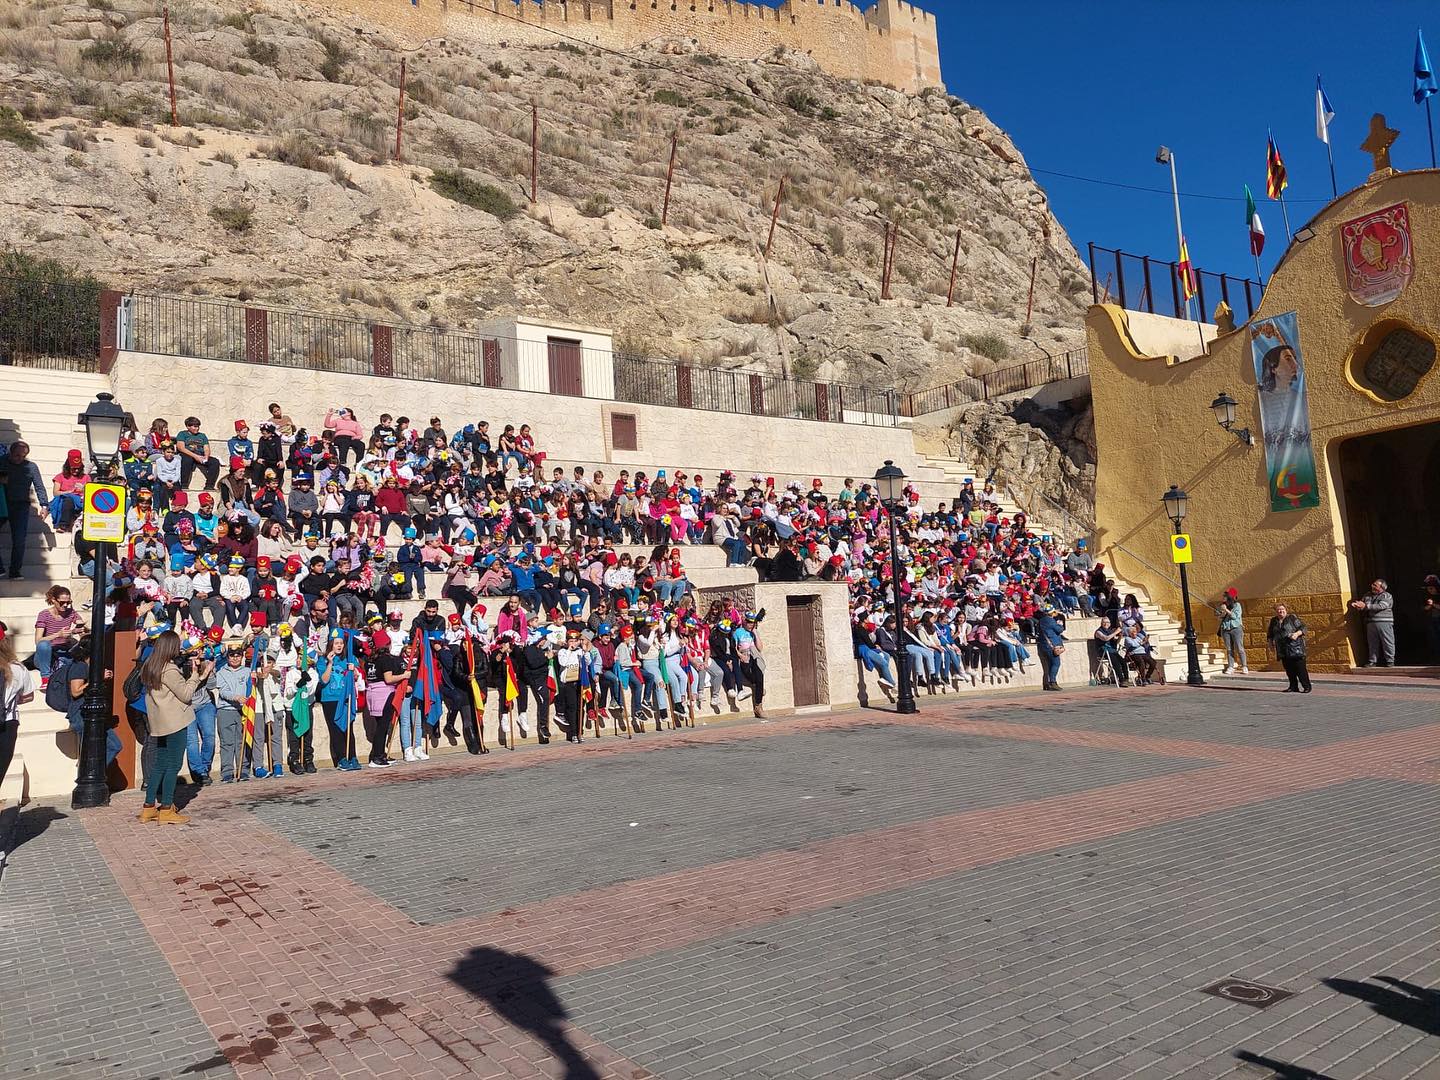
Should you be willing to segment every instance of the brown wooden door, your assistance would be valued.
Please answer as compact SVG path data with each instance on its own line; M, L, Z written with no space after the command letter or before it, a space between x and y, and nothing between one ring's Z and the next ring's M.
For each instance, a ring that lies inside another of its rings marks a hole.
M815 600L808 597L788 597L787 610L790 656L792 671L793 703L796 708L819 704L821 700L818 683L814 613Z
M547 339L550 389L552 393L583 397L583 381L581 347L580 342L554 338Z
M483 385L487 387L500 388L503 384L499 345L498 341L493 339L484 339L482 343L482 377Z

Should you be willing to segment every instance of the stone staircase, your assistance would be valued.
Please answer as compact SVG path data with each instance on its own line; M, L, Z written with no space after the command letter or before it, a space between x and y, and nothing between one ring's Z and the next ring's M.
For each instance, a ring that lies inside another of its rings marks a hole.
M10 367L0 377L8 405L0 416L0 443L7 445L20 438L30 445L30 458L38 465L48 491L68 449L85 447L84 431L76 420L98 392L110 390L109 379L97 374ZM69 583L77 607L90 599L91 587L83 578L74 578L72 534L54 532L41 508L32 510L23 580L0 580L0 616L14 637L18 656L27 657L34 651L34 618L45 605L44 594L52 583ZM63 716L47 707L38 691L33 701L20 707L20 724L15 757L0 793L7 803L18 801L25 791L64 792L73 784L77 748ZM0 534L0 543L8 557L9 533Z
M1182 623L1152 601L1145 589L1115 577L1121 595L1134 593L1144 613L1144 626L1156 648L1156 654L1163 662L1167 680L1183 680L1187 667ZM926 466L943 474L943 484L948 490L938 497L954 498L966 477L974 478L978 485L985 475L964 462L923 455ZM1201 674L1208 680L1223 670L1224 650L1200 640L1198 647ZM1074 537L1066 537L1040 515L1030 515L1029 519L1036 532L1062 536L1068 543ZM997 488L1002 515L1013 515L1023 509ZM928 495L934 484L933 480L921 488L923 494Z

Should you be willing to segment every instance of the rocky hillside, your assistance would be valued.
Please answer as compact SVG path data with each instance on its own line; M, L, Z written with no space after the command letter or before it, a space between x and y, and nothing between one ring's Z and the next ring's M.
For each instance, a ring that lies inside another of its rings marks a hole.
M694 53L672 40L624 56L569 44L483 49L450 39L407 50L384 30L285 1L174 0L171 6L180 127L170 127L164 49L157 0L9 0L0 18L0 245L74 264L120 286L205 293L453 327L512 311L613 327L629 352L915 389L1079 343L1085 271L1013 143L977 109L939 92L916 97L826 76L794 54L745 63ZM884 223L893 218L901 226L891 300L879 301ZM529 203L531 99L541 119L539 199ZM403 161L393 161L400 59L408 61ZM667 228L659 222L672 131L679 131L678 165ZM789 176L771 258L761 258L780 175ZM961 236L956 306L944 304L957 228ZM1032 256L1038 257L1033 317L1024 324Z

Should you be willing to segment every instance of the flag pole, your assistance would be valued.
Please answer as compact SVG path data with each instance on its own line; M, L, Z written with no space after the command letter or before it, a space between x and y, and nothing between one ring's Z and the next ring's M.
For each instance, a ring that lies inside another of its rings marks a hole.
M1293 237L1288 219L1288 211L1282 188L1278 199L1282 209L1282 215L1287 235L1287 242L1293 240Z
M1264 285L1264 280L1261 268L1260 256L1255 253L1254 259L1257 276L1263 295Z
M1430 94L1425 97L1425 103L1427 114L1427 132L1428 130L1432 168L1436 168L1436 156L1433 123L1431 108Z
M1327 152L1327 156L1329 163L1330 176L1332 184L1332 199L1338 198L1338 189L1333 158L1333 149L1328 138L1326 140ZM1432 160L1433 158L1433 134L1432 136Z
M1167 155L1170 169L1177 238L1177 254L1184 249L1184 241L1178 187L1177 170L1174 153L1170 151ZM1206 348L1202 323L1203 312L1198 310L1195 318L1201 353L1205 354ZM1186 317L1190 317L1192 297L1187 296L1185 301ZM1183 283L1181 291L1185 291Z

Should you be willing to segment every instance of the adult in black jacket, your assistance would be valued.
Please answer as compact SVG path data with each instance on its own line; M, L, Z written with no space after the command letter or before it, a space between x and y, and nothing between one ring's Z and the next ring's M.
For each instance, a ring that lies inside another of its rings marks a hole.
M485 753L478 730L474 698L470 683L471 673L465 649L462 644L450 644L437 651L442 679L441 690L446 709L445 733L452 738L456 736L455 722L458 715L467 750L472 754Z
M527 735L525 719L528 713L529 697L532 693L536 700L538 741L543 744L550 742L550 710L552 701L547 679L550 673L551 653L547 643L542 639L528 644L519 651L515 664L519 678L519 699L520 730L523 737Z
M1289 685L1284 692L1312 692L1312 686L1308 672L1306 639L1307 627L1297 615L1290 613L1286 605L1277 603L1274 616L1267 627L1267 639L1272 643L1289 679Z

